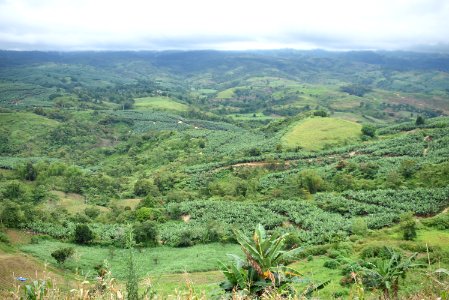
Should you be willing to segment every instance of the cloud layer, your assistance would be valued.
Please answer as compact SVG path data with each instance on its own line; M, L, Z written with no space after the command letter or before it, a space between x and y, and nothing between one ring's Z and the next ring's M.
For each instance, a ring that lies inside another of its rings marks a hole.
M0 49L37 50L153 50L176 49L215 49L226 50L292 48L305 49L320 48L337 50L358 49L410 49L417 46L426 48L449 45L449 1L445 0L291 0L230 0L224 1L202 0L126 0L0 0Z

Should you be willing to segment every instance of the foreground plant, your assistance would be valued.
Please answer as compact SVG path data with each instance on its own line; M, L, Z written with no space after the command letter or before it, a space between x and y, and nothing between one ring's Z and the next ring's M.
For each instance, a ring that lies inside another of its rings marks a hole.
M368 263L368 267L364 267L362 268L364 275L365 283L368 287L381 290L383 299L387 300L394 299L398 299L398 294L400 285L399 282L400 278L404 279L407 272L413 268L420 266L420 264L414 264L413 262L417 255L417 252L409 257L405 258L399 253L395 252L394 250L388 249L391 255L389 259L379 259L373 263Z
M256 228L252 238L249 238L239 231L234 231L235 236L245 255L245 259L235 255L228 255L231 261L229 265L221 263L220 268L227 279L219 285L226 291L246 295L260 296L274 292L279 295L294 295L295 291L291 284L302 282L301 275L295 270L285 265L292 261L302 249L298 248L287 251L282 250L287 233L279 236L275 235L268 237L262 225L259 224ZM309 287L303 294L310 294L315 290L323 288L328 282L318 285Z

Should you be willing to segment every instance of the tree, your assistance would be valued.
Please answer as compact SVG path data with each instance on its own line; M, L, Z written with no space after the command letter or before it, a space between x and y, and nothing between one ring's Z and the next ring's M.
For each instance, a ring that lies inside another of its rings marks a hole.
M417 116L417 117L415 122L416 126L420 126L425 124L425 119L421 116Z
M313 170L302 170L297 178L299 186L300 189L304 189L310 193L313 194L317 192L322 191L325 189L325 182L317 172Z
M405 178L408 179L412 177L418 170L418 168L419 168L417 163L415 160L407 159L401 162L398 170L401 175Z
M0 220L3 225L10 228L17 228L21 226L25 221L25 215L20 206L13 202L8 201L2 203L3 209L0 215Z
M22 178L26 180L33 181L37 178L38 173L32 162L29 161L22 169L21 171L22 175Z
M71 247L66 247L68 248L64 248L58 249L51 253L51 256L56 260L59 265L64 264L65 261L74 254L74 249Z
M1 195L5 198L13 200L13 199L17 199L22 198L26 196L26 191L24 185L20 182L15 180L10 182L5 186L5 187Z
M48 194L46 186L42 185L38 185L33 189L32 194L32 198L33 202L38 203L45 199L46 198Z
M158 236L157 225L155 222L149 221L145 221L145 222L138 224L134 225L134 236L136 243L141 244L147 246L154 246L158 244L158 240L157 238Z
M134 185L134 194L137 196L146 196L149 194L156 195L158 194L158 190L157 186L155 186L151 180L145 179L138 179Z
M367 136L372 138L375 137L376 132L376 128L372 125L368 124L364 124L362 127L361 131L364 136Z
M87 244L91 242L94 238L94 235L88 225L82 224L78 224L75 229L74 239L77 244Z
M142 207L136 210L136 219L141 222L148 220L152 217L153 213L152 214L152 209L147 207Z

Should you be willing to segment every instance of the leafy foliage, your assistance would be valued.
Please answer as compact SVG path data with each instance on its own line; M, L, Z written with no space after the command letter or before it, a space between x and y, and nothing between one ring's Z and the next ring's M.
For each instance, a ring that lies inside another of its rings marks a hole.
M74 254L74 249L70 247L66 247L68 248L61 248L56 250L51 253L51 256L56 260L58 264L64 264L64 262Z

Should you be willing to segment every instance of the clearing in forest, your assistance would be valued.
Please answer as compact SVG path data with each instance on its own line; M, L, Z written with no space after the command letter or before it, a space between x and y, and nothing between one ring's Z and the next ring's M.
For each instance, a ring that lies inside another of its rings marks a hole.
M161 97L151 97L135 98L135 106L137 110L146 110L150 109L163 110L184 111L188 111L188 106L184 104L177 102L172 99L168 97L164 97L160 96Z
M313 151L321 150L329 146L333 146L347 142L353 141L359 138L361 134L361 125L357 123L345 120L333 118L326 118L316 117L314 118L310 118L297 123L282 137L282 144L288 148L300 147L306 150Z

